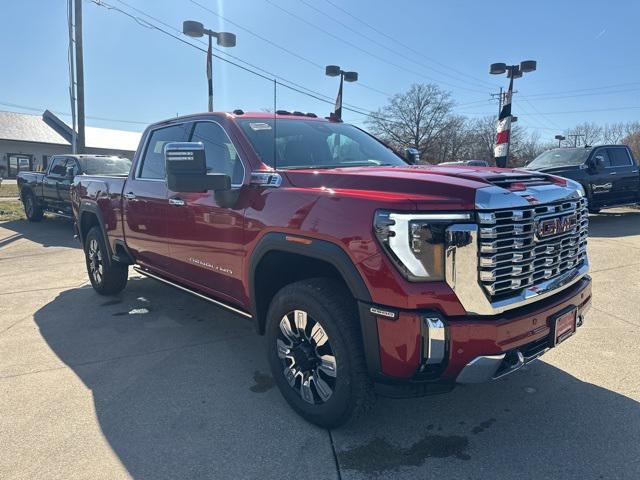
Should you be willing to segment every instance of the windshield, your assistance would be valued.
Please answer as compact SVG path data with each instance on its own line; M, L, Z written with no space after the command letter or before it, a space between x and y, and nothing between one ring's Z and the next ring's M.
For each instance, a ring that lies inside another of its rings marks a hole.
M131 166L131 162L128 158L108 157L99 157L91 158L84 158L84 170L87 175L103 175L124 176L128 176Z
M564 149L556 149L544 152L526 165L526 169L534 169L552 167L556 167L580 165L586 161L591 149L582 148L578 149L572 148L568 148Z
M294 169L329 168L361 166L394 166L407 165L403 160L377 140L352 125L308 120L278 119L275 126L275 147L274 143L274 119L245 119L239 121L241 128L264 163L273 167L275 153L277 168Z

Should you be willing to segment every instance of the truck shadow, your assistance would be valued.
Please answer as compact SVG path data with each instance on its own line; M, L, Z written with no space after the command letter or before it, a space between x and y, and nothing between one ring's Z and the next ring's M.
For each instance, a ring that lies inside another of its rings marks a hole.
M45 216L41 222L30 222L26 220L14 220L0 223L0 227L16 233L0 238L0 248L8 245L22 238L27 239L44 247L72 247L80 248L79 242L74 239L74 235L73 224L71 220L64 218L49 216Z
M620 209L604 210L599 214L589 216L589 237L611 238L640 235L640 209L632 209Z
M305 423L283 402L268 372L263 339L254 334L250 322L147 279L131 279L126 291L114 298L99 297L91 288L69 289L36 312L35 320L46 343L92 392L97 422L115 454L134 478L334 478L336 472L327 432ZM640 478L636 449L640 441L640 404L630 398L580 380L542 361L522 372L494 384L462 388L443 396L406 400L381 399L372 415L332 433L343 477L424 478L436 473L439 478L568 478Z

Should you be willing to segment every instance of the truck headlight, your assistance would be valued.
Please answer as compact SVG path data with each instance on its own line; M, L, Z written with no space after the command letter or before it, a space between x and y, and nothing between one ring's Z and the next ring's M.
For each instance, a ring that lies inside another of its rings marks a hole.
M439 281L444 280L445 235L446 229L450 224L471 221L471 213L402 213L378 210L374 218L374 233L393 262L406 279L413 281Z

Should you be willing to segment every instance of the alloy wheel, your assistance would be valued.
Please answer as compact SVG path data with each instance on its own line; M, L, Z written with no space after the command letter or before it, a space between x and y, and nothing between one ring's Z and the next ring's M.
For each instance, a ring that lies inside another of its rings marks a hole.
M329 337L321 324L302 310L294 310L283 316L279 324L279 332L276 340L277 354L281 361L283 369L283 374L289 384L300 396L306 402L312 404L321 404L327 402L335 389L337 370L336 358L332 349Z
M102 254L98 241L94 238L92 238L89 243L88 253L89 263L89 267L90 273L92 277L97 284L101 284L104 274L104 268Z

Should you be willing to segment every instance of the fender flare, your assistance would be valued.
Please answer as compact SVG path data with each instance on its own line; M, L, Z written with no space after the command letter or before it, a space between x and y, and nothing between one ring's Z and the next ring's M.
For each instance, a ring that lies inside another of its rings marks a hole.
M113 252L106 231L104 219L101 211L96 203L88 200L82 200L79 208L76 222L77 224L77 231L80 242L84 250L85 236L82 231L81 222L84 213L88 213L96 216L100 230L101 230L108 252L107 258L110 264L112 260Z
M271 232L266 234L259 240L250 257L248 273L250 305L257 331L261 332L260 319L258 313L255 288L255 274L257 267L266 254L276 251L280 252L291 253L324 261L333 266L343 278L355 300L365 302L371 302L371 295L360 273L351 259L342 247L335 243L302 235L294 234L295 238L309 239L311 243L307 244L287 240L287 234L276 232Z

